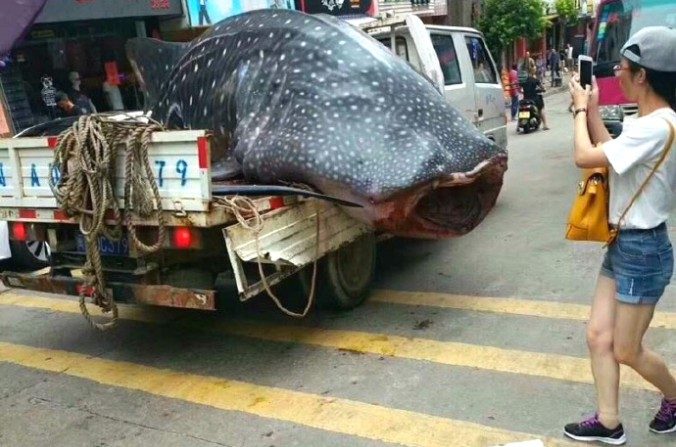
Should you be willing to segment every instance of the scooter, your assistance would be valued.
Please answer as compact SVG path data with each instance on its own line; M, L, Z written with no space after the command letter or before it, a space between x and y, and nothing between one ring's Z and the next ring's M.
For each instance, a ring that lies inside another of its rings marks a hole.
M541 123L541 118L534 100L525 99L520 101L518 110L517 133L520 129L525 134L538 129Z

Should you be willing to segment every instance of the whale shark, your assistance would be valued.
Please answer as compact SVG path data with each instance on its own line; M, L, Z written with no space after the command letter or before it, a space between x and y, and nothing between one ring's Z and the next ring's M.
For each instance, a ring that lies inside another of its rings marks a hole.
M303 183L321 192L362 206L344 210L377 230L404 237L441 238L463 235L477 226L492 208L501 189L508 155L449 104L431 82L373 38L345 22L331 16L309 15L297 11L273 9L254 11L231 17L211 26L194 41L178 44L145 38L132 39L127 44L127 53L146 97L146 107L154 118L170 128L199 128L213 131L212 165L217 180L239 177L256 184Z

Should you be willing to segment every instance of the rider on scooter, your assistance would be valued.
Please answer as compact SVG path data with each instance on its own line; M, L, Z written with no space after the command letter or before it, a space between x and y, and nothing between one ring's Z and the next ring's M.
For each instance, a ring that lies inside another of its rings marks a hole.
M527 79L522 84L524 99L533 101L536 105L543 124L543 130L549 130L544 112L544 100L542 94L545 90L540 80L538 80L534 70L529 71Z

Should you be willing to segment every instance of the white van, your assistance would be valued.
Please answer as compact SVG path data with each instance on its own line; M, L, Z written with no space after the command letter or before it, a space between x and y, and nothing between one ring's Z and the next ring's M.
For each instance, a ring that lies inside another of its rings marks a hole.
M482 33L473 28L429 25L424 25L416 16L410 16L405 20L392 20L388 23L377 22L359 27L391 49L394 41L397 55L405 59L418 71L434 81L434 73L440 70L439 83L447 101L505 150L507 146L507 130L505 118L505 107L500 76L491 55L486 46Z

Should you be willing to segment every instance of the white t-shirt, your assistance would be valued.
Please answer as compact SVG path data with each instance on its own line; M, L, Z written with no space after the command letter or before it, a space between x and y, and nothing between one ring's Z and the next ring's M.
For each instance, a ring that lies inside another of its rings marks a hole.
M568 59L572 59L573 57L573 48L574 47L570 46L566 49L566 54Z
M665 107L626 123L619 137L603 144L602 148L611 165L610 174L610 191L609 220L611 224L617 225L620 217L633 197L652 170L659 159L670 135L667 119L676 127L676 113L671 108ZM648 229L656 227L667 220L672 207L676 185L676 158L673 154L673 142L672 150L629 210L619 227L627 229Z

